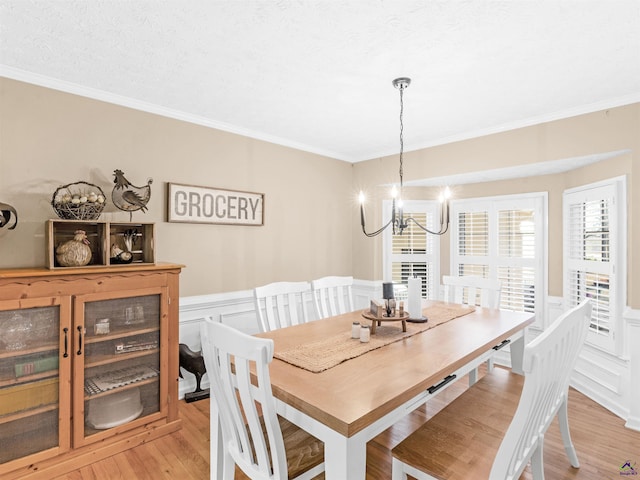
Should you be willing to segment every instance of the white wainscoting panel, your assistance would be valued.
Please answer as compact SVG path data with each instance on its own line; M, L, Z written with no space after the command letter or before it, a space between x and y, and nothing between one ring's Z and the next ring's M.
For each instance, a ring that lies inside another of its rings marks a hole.
M259 332L253 296L253 290L240 291L188 297L181 297L180 302L179 342L185 344L193 351L201 351L200 334L200 323L208 317L234 327L248 334L254 334ZM370 298L381 298L382 292L382 282L355 280L352 288L354 299L354 308L359 309L369 308ZM185 393L196 389L196 381L194 375L181 369L184 378L180 379L179 398L183 398ZM310 293L307 299L311 319L316 319ZM201 387L208 388L208 380L205 374Z
M559 316L563 311L563 299L560 297L554 297L548 296L546 302L542 302L545 306L545 311L542 318L537 318L533 325L525 329L525 343L529 342L538 336L541 332L539 326L544 325L551 325ZM497 352L494 358L495 363L504 366L511 367L510 352L510 348L507 346Z
M640 352L637 346L640 341L640 327L635 341L632 334L634 317L640 326L640 312L627 308L623 314L623 328L619 334L623 336L624 352L636 352L637 367L626 353L618 356L602 350L588 344L583 348L571 380L571 386L609 410L616 415L627 420L627 427L640 430L640 410L636 409L640 402L640 392L638 378L640 378ZM633 413L635 408L637 413Z
M640 311L627 308L624 313L624 356L618 357L587 345L581 354L571 381L571 385L618 416L627 420L626 427L640 431L640 337ZM250 334L258 333L258 328L252 290L241 291L180 298L180 323L179 327L180 341L196 352L200 350L200 324L204 318L210 317ZM365 309L369 307L370 299L382 297L382 281L372 281L354 280L353 291L355 309ZM548 297L544 317L535 324L550 325L564 310L563 299L559 297ZM179 394L182 399L185 393L195 390L196 384L195 377L188 372L182 371L184 378L180 380ZM496 363L510 366L509 349L505 348L496 354ZM525 342L529 342L541 333L538 328L529 328L526 332ZM208 380L206 374L202 382L202 388L208 388ZM313 308L309 304L309 311L313 313Z
M252 290L187 297L181 297L180 302L179 342L185 344L193 351L201 351L200 332L200 324L205 318L209 317L235 327L242 331L251 334L258 333L258 326L256 317ZM179 398L183 398L185 393L194 391L196 387L196 380L194 375L181 369L184 378L180 379L179 392ZM201 388L208 388L209 384L206 374L202 381Z

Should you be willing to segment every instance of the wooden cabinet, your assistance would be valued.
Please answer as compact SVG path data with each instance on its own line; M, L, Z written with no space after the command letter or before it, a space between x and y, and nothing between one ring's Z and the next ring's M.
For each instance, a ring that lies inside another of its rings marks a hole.
M157 265L68 268L61 271L46 269L0 270L0 446L0 477L4 479L29 478L50 478L176 430L180 425L177 415L178 361L178 279L181 266L170 264Z

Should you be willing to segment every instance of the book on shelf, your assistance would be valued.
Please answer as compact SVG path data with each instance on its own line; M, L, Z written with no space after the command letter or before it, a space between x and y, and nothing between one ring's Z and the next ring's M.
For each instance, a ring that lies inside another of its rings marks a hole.
M17 379L23 376L35 374L58 369L59 361L57 354L53 356L43 357L26 360L15 363L15 375Z

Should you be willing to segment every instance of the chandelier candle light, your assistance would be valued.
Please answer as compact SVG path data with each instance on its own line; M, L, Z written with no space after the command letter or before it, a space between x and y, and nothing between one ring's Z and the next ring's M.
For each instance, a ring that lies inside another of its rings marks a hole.
M399 90L400 94L400 143L399 166L400 189L398 197L398 191L395 185L391 189L392 201L392 215L390 220L378 230L370 233L366 231L365 223L364 200L364 193L361 191L359 195L361 223L363 233L368 237L377 236L390 226L392 226L393 234L399 233L401 236L404 230L408 227L408 223L412 222L418 227L429 234L436 235L442 235L447 232L449 225L449 204L450 190L447 186L439 199L441 204L440 213L440 229L436 231L429 230L412 217L405 217L403 213L403 151L404 147L403 134L403 92L409 86L411 82L410 78L403 77L393 80L393 86Z

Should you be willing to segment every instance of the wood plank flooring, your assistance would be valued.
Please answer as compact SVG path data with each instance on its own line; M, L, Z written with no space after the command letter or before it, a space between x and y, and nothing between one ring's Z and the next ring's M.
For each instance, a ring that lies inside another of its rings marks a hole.
M572 388L570 392L569 410L571 433L581 464L580 469L573 469L566 459L556 420L551 426L545 440L545 472L547 480L604 480L624 478L619 468L628 460L640 471L640 433L624 428L624 421ZM204 480L209 478L209 399L191 403L180 402L180 414L183 420L182 430L86 467L51 480L152 480L163 479ZM468 379L462 378L430 402L428 408L422 407L369 442L367 449L367 480L388 480L391 476L390 449L464 390ZM527 469L520 480L531 480L531 474ZM236 473L236 479L247 479L240 473Z

